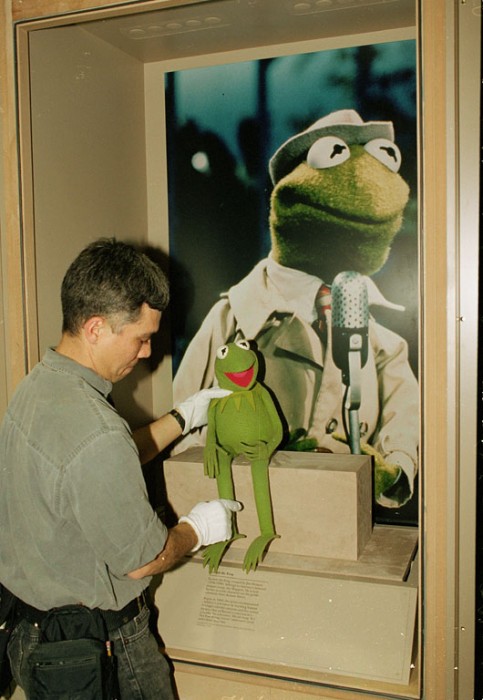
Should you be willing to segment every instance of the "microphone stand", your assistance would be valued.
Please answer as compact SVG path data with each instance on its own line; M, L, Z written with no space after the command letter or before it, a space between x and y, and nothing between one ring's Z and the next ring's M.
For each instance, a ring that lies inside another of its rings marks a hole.
M349 446L352 454L361 455L359 411L361 400L361 372L362 368L361 353L363 338L358 334L353 334L350 340L350 347L348 355L348 376L344 376L343 380L346 385L346 391L344 401L344 408L348 412L349 424L346 430Z
M368 353L368 338L369 310L367 286L364 276L354 271L342 271L337 274L332 283L331 290L332 356L334 363L341 371L342 381L346 388L343 399L342 414L347 441L352 454L361 454L359 413L362 388L362 369L367 361Z

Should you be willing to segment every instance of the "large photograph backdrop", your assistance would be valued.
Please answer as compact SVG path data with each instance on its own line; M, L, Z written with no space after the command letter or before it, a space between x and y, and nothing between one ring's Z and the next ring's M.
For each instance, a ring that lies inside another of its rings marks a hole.
M247 276L258 262L269 254L271 247L269 221L272 186L268 170L269 159L283 142L335 110L354 110L366 121L390 121L394 127L396 143L403 155L399 174L409 186L410 192L401 227L393 241L387 261L371 278L388 301L405 307L403 312L381 306L371 306L371 313L380 324L408 343L408 365L418 378L418 282L416 45L413 39L178 71L166 74L169 209L173 336L173 356L175 380L182 360L207 316L222 294ZM416 489L409 501L392 508L376 506L377 519L411 524L417 522ZM408 434L414 431L414 404L407 412ZM199 376L199 388L207 382L206 376ZM381 417L375 433L387 418Z

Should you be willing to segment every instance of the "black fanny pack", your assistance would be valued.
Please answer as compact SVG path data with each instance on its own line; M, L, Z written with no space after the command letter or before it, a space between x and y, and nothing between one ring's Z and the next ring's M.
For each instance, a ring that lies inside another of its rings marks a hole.
M118 697L115 668L106 626L105 622L100 611L80 606L66 606L50 610L42 620L40 627L41 635L40 642L29 657L30 678L28 695L31 700L113 700Z
M6 589L0 583L0 695L1 697L13 678L12 677L7 651L8 644L15 622L15 597Z

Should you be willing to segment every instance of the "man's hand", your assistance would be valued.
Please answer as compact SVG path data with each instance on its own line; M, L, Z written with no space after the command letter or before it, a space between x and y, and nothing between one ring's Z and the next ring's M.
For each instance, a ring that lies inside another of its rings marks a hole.
M180 413L185 421L185 425L182 434L185 435L195 428L201 427L207 423L207 418L208 410L211 400L217 398L221 398L233 392L217 387L212 387L198 392L189 397L183 402L176 406L176 410Z
M196 551L201 547L221 541L229 540L232 536L233 524L232 514L237 511L241 510L242 506L239 502L226 499L220 499L211 501L198 503L190 512L187 516L183 516L179 519L179 523L186 522L194 529L198 539L197 543L191 551Z

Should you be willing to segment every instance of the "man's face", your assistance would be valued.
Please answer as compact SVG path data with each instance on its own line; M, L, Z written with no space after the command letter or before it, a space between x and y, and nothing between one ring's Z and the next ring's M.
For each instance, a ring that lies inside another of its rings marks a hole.
M140 359L147 358L151 355L151 337L158 331L161 317L161 312L153 309L146 304L142 305L139 317L135 322L123 324L118 332L114 332L107 321L96 352L96 371L104 378L114 383L122 379L130 373Z

